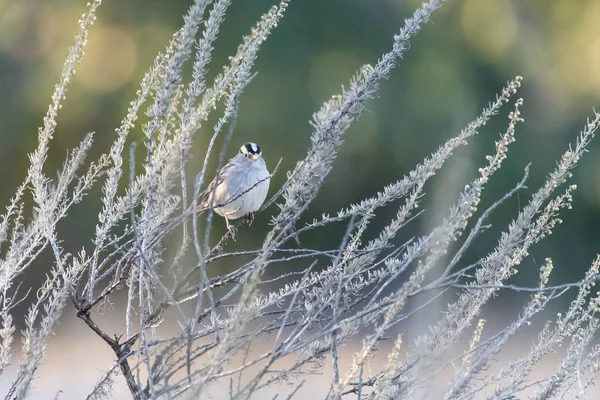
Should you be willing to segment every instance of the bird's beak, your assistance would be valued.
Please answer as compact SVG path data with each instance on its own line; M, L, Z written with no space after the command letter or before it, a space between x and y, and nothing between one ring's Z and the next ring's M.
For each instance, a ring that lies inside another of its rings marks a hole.
M251 159L254 161L258 160L259 156L256 154L255 154L251 156Z

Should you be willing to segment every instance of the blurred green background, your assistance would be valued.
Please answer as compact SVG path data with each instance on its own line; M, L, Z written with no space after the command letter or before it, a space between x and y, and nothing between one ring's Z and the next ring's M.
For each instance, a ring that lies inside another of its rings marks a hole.
M469 260L489 252L506 226L537 189L600 102L600 2L592 0L450 0L411 42L411 48L382 87L379 98L367 103L367 110L348 132L334 168L305 218L336 210L371 195L402 176L479 114L506 82L518 74L524 77L522 115L526 122L517 128L517 142L513 144L503 167L489 183L481 206L490 205L521 178L525 165L532 163L529 188L499 208L490 221L494 226L476 242ZM340 91L362 64L372 63L391 46L393 36L421 2L416 0L293 0L284 19L264 45L254 68L259 73L242 97L237 129L227 156L233 155L244 141L258 141L271 168L283 157L280 172L272 182L272 193L310 146L310 117L324 101ZM97 132L91 159L107 151L145 70L181 23L190 0L105 0L90 34L85 56L62 108L47 167L49 176L61 167L66 151L76 146L88 131ZM36 147L37 133L87 1L83 0L0 0L0 205L6 204L27 172L29 153ZM574 210L562 212L564 223L556 228L554 235L534 247L515 280L533 285L544 257L555 259L551 283L580 280L598 250L598 226L600 219L600 142L594 142L575 172ZM97 379L100 369L114 365L112 353L75 316L71 306L50 345L36 384L40 394L65 389L62 398L82 398ZM426 211L403 232L397 243L437 225L466 183L475 177L507 123L508 106L428 184L421 209ZM241 38L276 0L233 0L217 42L209 77L214 75L234 52ZM74 208L59 229L65 246L72 252L90 245L99 206L98 190ZM242 230L231 248L259 246L272 209L257 218L252 227ZM336 247L344 225L321 230L302 240L304 246ZM524 298L506 293L489 307L509 320L516 314L508 302ZM189 167L197 170L212 126L208 122L196 136L196 156ZM95 315L108 333L123 329L122 312ZM43 258L26 275L34 287L49 267ZM374 234L396 210L391 206L378 216L368 234ZM415 332L422 332L439 314L419 315ZM494 333L506 321L491 318L485 330ZM225 231L222 219L215 219L217 233ZM122 380L116 392L127 398ZM136 141L142 137L138 126L131 136ZM275 265L267 273L278 273L285 266ZM73 380L72 365L78 365L77 383ZM220 270L234 268L234 264L215 266ZM518 344L516 354L523 354Z
M502 170L494 176L484 197L484 205L493 201L520 180L525 165L532 161L529 189L501 207L491 220L496 228L485 234L477 244L474 256L489 252L501 232L542 181L600 101L600 2L592 0L452 0L441 9L411 43L411 47L388 81L383 82L379 98L366 104L368 111L347 133L337 162L306 218L333 211L368 196L403 175L478 115L508 79L522 74L525 123L517 128L517 139ZM241 143L251 140L260 143L271 169L282 156L282 171L291 169L309 148L311 114L340 89L363 64L372 63L391 46L393 36L421 2L414 0L296 0L259 54L255 69L259 74L243 95L236 134L228 154L233 155ZM75 146L89 130L97 133L92 157L108 150L117 127L157 51L163 50L173 31L179 27L190 0L106 0L100 9L97 24L92 28L85 57L61 111L47 169L48 173L59 169L67 150ZM0 204L5 204L23 178L28 166L27 153L34 149L38 130L86 1L78 0L0 0L0 160ZM564 223L553 236L534 248L522 276L537 277L537 268L545 257L554 257L554 282L579 280L597 252L598 224L600 220L600 146L596 141L576 171L575 209L564 213ZM427 188L423 216L413 223L406 236L425 231L439 222L461 188L475 176L498 135L506 129L509 106L466 148L462 148ZM232 54L240 40L275 0L233 1L219 35L211 67L211 77ZM98 196L92 196L74 209L60 231L67 247L89 246L99 205ZM257 232L268 229L266 214L248 232L241 232L238 246L259 245ZM211 127L209 123L195 136L201 153ZM334 246L328 231L308 239ZM379 227L394 210L390 208L375 222ZM284 181L283 172L272 182L272 191ZM133 139L142 138L137 127Z

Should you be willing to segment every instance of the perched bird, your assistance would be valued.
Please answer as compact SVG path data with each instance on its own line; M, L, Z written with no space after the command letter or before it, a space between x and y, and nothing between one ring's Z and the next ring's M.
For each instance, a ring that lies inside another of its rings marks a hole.
M270 182L270 175L268 171L259 146L255 143L250 142L241 146L239 153L228 162L220 171L219 176L212 181L204 193L201 208L208 208L212 206L215 212L226 219L227 228L230 229L229 221L254 213L261 207L267 195Z

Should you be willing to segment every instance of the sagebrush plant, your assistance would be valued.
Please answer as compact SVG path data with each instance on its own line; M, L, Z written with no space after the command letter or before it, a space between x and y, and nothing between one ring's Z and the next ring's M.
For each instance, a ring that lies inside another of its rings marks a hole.
M595 112L544 183L511 221L488 256L464 266L463 257L498 206L525 187L528 170L512 190L483 210L479 203L489 179L502 167L521 121L522 99L514 99L523 79L515 77L476 118L406 175L367 199L308 223L299 222L334 164L345 131L362 114L364 102L376 96L381 82L404 54L411 39L445 1L432 0L421 5L393 38L390 51L357 72L346 89L326 102L313 116L310 148L261 211L272 214L270 228L260 248L234 252L227 250L236 229L244 227L242 221L220 238L212 232L213 211L199 209L199 198L208 181L224 165L225 149L233 135L240 96L253 77L252 68L261 46L284 17L290 0L282 0L264 14L211 83L206 78L214 43L231 0L195 0L163 53L157 56L117 130L110 152L91 162L85 157L93 142L91 133L67 157L56 180L43 173L49 145L57 126L56 119L79 61L101 0L89 3L38 135L38 146L30 156L29 172L8 205L0 223L1 266L0 271L0 375L12 361L16 332L13 311L17 302L32 301L25 318L18 368L6 399L25 399L50 337L66 306L76 308L78 317L105 342L117 359L90 391L87 399L111 398L112 383L123 378L133 399L209 398L215 383L223 382L231 399L264 398L263 389L289 380L288 398L295 398L301 385L312 383L314 368L332 368L332 382L321 390L323 399L418 399L443 367L453 363L456 376L445 383L444 399L511 399L532 388L536 399L559 398L567 393L584 398L600 367L600 348L592 343L600 324L597 314L600 299L591 288L600 275L600 257L593 261L586 275L577 282L553 287L546 284L554 267L550 258L540 267L538 287L520 287L506 284L533 245L552 233L563 209L571 207L574 185L569 184L572 170L584 154L600 121L600 114ZM397 246L392 240L416 214L427 181L496 114L512 102L508 125L474 181L466 185L442 222L427 234ZM95 184L102 186L102 209L98 217L91 251L67 254L55 227ZM530 351L493 374L487 369L509 340L552 300L570 291L578 291L568 310L543 326ZM483 306L501 289L529 292L531 297L513 323L482 341L486 320L479 318ZM410 344L396 333L398 323L421 313L433 300L453 289L457 293L437 322ZM24 272L42 252L50 250L55 260L44 284L24 294L19 282ZM346 224L337 248L325 250L298 247L297 240L331 224ZM104 331L93 319L118 291L127 291L127 306L106 311L120 315L124 335ZM221 104L199 171L189 166L190 152L194 136ZM533 382L527 376L542 359L563 344L569 349L550 377ZM129 135L135 123L142 123L146 156L137 169ZM395 203L398 213L376 234L365 234L378 210ZM262 279L268 265L301 259L305 264L303 271L280 271L275 278ZM209 277L206 266L226 257L240 260L235 271ZM167 309L174 309L176 333L159 334ZM340 356L339 347L350 342L361 343L353 358ZM178 233L183 239L171 258L166 252L168 240ZM375 352L389 351L386 365L370 365ZM467 341L467 351L449 359L451 347ZM258 356L251 349L258 339L271 345ZM185 62L193 63L188 84L182 75ZM218 136L225 136L223 149L214 149ZM415 297L425 301L418 307L406 307ZM209 170L209 160L217 157L218 170ZM379 344L392 335L388 351ZM124 152L132 152L129 166L124 163Z

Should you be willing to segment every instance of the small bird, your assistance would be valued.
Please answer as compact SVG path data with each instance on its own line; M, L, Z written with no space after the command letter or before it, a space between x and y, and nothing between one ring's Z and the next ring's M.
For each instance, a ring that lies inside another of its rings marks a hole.
M231 228L229 221L254 213L261 207L267 195L270 182L270 175L262 156L261 149L256 143L249 142L241 146L239 153L230 160L220 171L219 176L212 181L204 193L201 208L208 208L212 206L215 212L225 218L228 230Z

